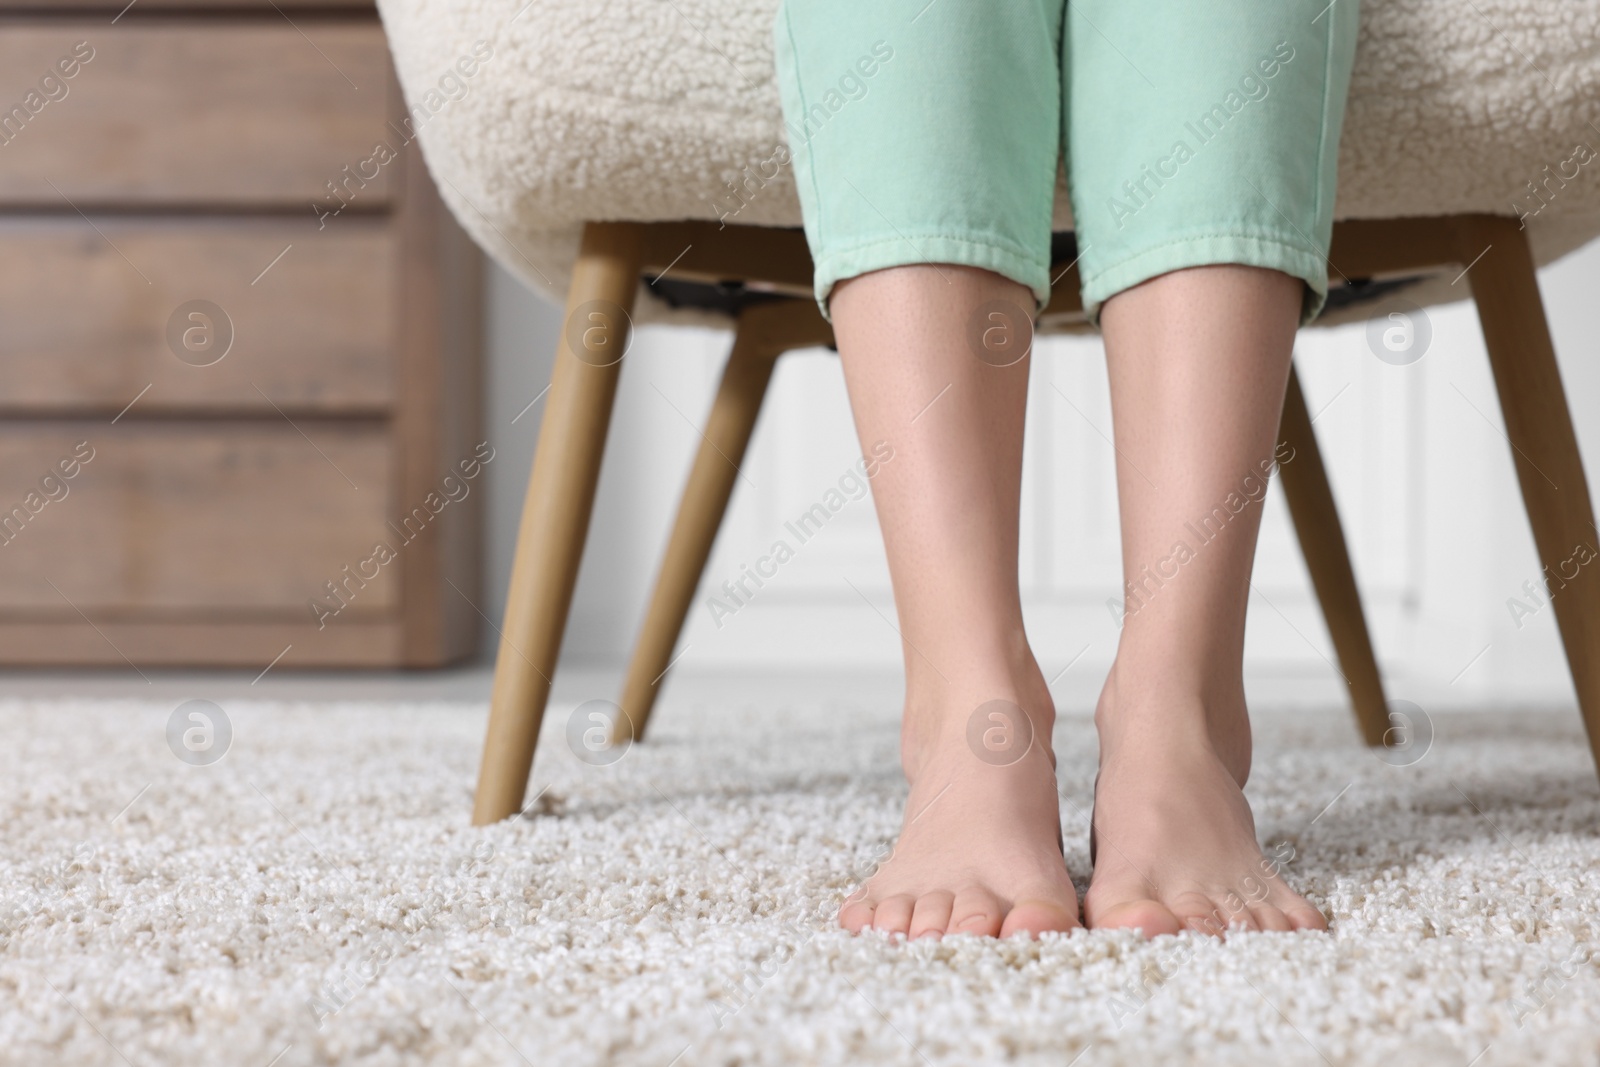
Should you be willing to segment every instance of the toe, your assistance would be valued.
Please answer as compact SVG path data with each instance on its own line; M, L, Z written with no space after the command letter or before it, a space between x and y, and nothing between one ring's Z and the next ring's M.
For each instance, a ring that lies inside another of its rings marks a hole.
M1248 904L1236 894L1226 894L1221 898L1213 901L1216 912L1222 916L1225 927L1230 930L1242 929L1248 931L1259 931L1261 928Z
M1017 902L1006 915L1000 930L1000 937L1007 937L1019 931L1026 932L1031 938L1047 931L1069 931L1080 926L1075 905L1069 908L1062 902L1045 899L1030 899Z
M953 901L951 919L947 932L953 934L964 933L993 937L998 935L1001 925L1003 910L1000 902L991 891L981 888L968 888L956 894Z
M1292 928L1288 919L1280 909L1270 904L1258 904L1251 907L1251 912L1260 930L1275 932L1289 932Z
M1179 895L1169 902L1170 909L1181 929L1220 938L1224 935L1230 920L1228 912L1213 901L1200 893L1185 893Z
M917 899L909 929L909 937L913 939L925 936L940 937L949 926L955 895L945 890L926 894Z
M1097 929L1137 929L1147 939L1163 935L1177 934L1184 928L1180 918L1165 905L1155 899L1133 899L1120 902L1102 910L1097 910L1090 923L1091 927Z
M877 904L872 920L873 928L888 933L907 934L910 925L916 898L908 894L898 894L887 898Z
M858 934L873 923L874 904L859 890L849 898L841 908L838 919L840 926L853 934Z
M1293 930L1327 931L1328 927L1326 917L1317 909L1306 902L1302 901L1295 904L1286 906L1281 909Z

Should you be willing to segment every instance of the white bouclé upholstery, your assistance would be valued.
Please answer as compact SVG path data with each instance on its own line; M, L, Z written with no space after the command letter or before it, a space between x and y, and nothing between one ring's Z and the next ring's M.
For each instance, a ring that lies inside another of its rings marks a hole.
M769 36L776 0L378 0L407 100L418 107L420 142L445 199L469 233L503 265L554 300L563 300L583 221L593 219L715 219L728 211L737 223L794 226L802 221L789 167L766 164L785 139ZM1340 155L1336 219L1481 212L1525 214L1536 261L1544 264L1584 244L1600 229L1600 0L1363 0L1361 36ZM643 297L635 316L642 321L697 318ZM1422 304L1465 297L1464 287L1439 283L1410 294ZM492 51L468 78L450 73L480 40ZM1057 196L1056 229L1072 228L1063 188ZM744 206L728 191L735 180L744 185ZM1544 201L1534 197L1531 183L1543 183Z

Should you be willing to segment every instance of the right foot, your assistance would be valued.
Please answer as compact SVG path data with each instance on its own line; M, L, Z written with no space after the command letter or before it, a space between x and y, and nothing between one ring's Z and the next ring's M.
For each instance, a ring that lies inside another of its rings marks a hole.
M982 698L963 700L946 696L953 684L914 711L909 696L903 735L903 761L911 787L901 834L889 859L846 901L839 914L840 925L854 933L871 928L912 938L961 933L1004 937L1016 932L1068 931L1080 926L1077 896L1062 855L1054 754L1049 743L1055 710L1042 676L1030 661L1019 685L1013 679L987 688L962 686L962 691L986 693ZM1026 709L1033 737L1030 746L1007 748L1008 720L980 713L979 737L988 731L989 748L969 746L969 723L978 708L993 699Z
M1263 855L1242 786L1249 766L1249 727L1241 696L1236 706L1210 708L1197 696L1156 689L1148 685L1122 685L1114 666L1095 715L1102 745L1094 820L1098 849L1084 908L1090 928L1136 928L1146 937L1191 930L1223 937L1229 927L1275 931L1327 929L1324 915L1283 881L1280 863Z

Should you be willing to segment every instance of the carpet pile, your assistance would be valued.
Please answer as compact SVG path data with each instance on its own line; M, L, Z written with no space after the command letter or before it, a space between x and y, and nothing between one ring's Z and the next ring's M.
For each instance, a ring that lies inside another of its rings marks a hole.
M198 704L15 700L0 704L8 746L0 756L0 1064L173 1065L433 1064L634 1065L764 1064L1397 1065L1600 1064L1600 787L1573 710L1435 714L1429 733L1397 767L1359 747L1347 711L1257 711L1258 759L1250 790L1263 840L1293 847L1287 877L1332 918L1329 935L1238 934L1227 942L1083 932L1031 942L959 938L911 943L833 930L836 904L883 854L899 823L896 708L870 702L778 695L760 702L678 699L661 711L651 739L604 766L577 759L587 711L552 706L525 816L481 831L467 825L485 710L470 704ZM1064 713L1057 732L1069 864L1083 887L1093 744L1088 715Z

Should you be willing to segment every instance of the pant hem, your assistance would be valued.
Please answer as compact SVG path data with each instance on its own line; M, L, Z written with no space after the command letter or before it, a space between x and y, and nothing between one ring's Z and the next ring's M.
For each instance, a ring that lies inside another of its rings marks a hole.
M1109 267L1083 270L1082 303L1090 322L1099 330L1099 313L1105 301L1115 294L1156 276L1187 267L1232 263L1279 270L1304 280L1307 287L1302 304L1300 326L1307 325L1321 313L1328 291L1326 256L1305 246L1275 237L1244 233L1203 234L1172 240L1128 257Z
M825 319L832 322L828 302L833 288L838 282L876 270L919 264L951 264L990 270L1029 288L1035 299L1035 315L1043 311L1050 297L1049 263L1044 259L1003 241L935 234L897 236L875 240L824 253L815 263L814 292L818 306Z

